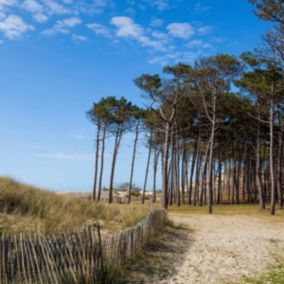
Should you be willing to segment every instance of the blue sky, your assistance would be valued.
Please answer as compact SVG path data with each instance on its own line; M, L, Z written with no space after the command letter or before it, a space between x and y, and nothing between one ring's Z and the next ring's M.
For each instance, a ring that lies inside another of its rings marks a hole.
M267 23L261 22L253 14L251 5L245 0L126 0L95 0L91 1L77 0L0 0L0 167L0 175L9 175L19 180L55 190L70 191L86 191L91 189L93 168L93 138L96 130L86 118L85 113L100 97L112 95L125 97L137 104L142 105L148 103L140 97L140 92L131 82L142 73L159 73L162 66L180 61L191 63L197 58L223 52L235 54L259 46L261 37L268 29ZM116 183L128 181L131 149L133 137L126 134L122 143L116 174ZM146 156L142 140L138 155L137 170L134 180L138 185L142 185ZM112 147L112 138L107 141L107 160L105 168L104 184L107 185Z

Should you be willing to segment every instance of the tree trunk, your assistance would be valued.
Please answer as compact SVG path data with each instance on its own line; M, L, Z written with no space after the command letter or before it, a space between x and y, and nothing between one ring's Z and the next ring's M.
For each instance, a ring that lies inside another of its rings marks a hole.
M116 132L114 147L112 163L111 170L110 182L109 191L109 203L112 203L113 201L113 185L115 169L116 162L117 158L118 150L119 148L122 135L122 126L119 126L119 127Z
M260 126L258 125L257 135L256 148L256 167L255 171L256 177L256 185L258 190L259 200L259 204L260 210L264 210L265 209L265 205L263 195L263 191L260 179L260 174L259 176L260 168Z
M158 148L156 146L155 148L154 155L153 172L153 191L152 202L155 203L156 201L156 184L157 172L159 157L160 151L156 149Z
M162 207L165 209L167 209L168 205L168 193L167 195L168 187L168 167L169 147L169 141L170 123L168 122L166 122L165 131L165 139L163 149L163 157L162 176Z
M95 162L94 169L94 173L93 190L93 195L92 197L95 202L96 198L96 194L97 184L98 168L99 152L100 141L101 123L99 119L97 122L97 128L96 145Z
M133 149L132 159L131 168L130 177L128 193L128 203L132 202L131 201L132 181L133 182L134 167L135 163L136 153L137 144L139 135L139 129L140 121L138 121L136 125L135 134L134 144Z
M270 168L270 177L271 185L270 183L271 189L271 196L270 209L270 213L271 215L275 215L275 186L274 173L273 154L273 145L274 141L273 137L274 133L273 129L274 127L274 104L273 97L270 101L270 122L269 120L270 136L269 154Z
M102 183L103 174L104 164L104 159L105 143L105 139L107 127L107 124L105 124L104 127L102 140L101 157L100 157L101 159L100 172L98 188L98 194L97 199L99 202L101 197Z
M281 124L279 136L278 150L277 165L277 192L279 205L282 210L284 204L282 196L281 183L281 169L282 145L283 127L281 120L281 116L279 119L279 120Z
M146 166L146 170L143 189L142 203L144 204L145 200L145 195L147 184L149 169L150 162L152 149L152 134L151 132L150 138L150 142L148 154L147 164Z

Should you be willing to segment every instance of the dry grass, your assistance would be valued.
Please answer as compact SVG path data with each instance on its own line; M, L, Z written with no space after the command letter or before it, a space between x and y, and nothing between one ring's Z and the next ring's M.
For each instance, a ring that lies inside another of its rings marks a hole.
M29 185L23 184L6 177L0 177L0 232L3 231L13 233L32 231L40 232L46 234L58 231L69 229L85 224L97 222L101 223L105 233L116 231L135 224L147 216L150 210L149 206L143 206L139 204L125 205L99 203L95 203L88 199L83 197L73 197L69 195L61 195L46 190L42 190Z
M266 208L266 210L262 211L259 210L259 206L256 204L242 204L236 205L238 204L231 205L229 204L224 205L213 205L213 215L227 216L242 215L258 217L262 220L271 222L273 219L273 222L284 222L284 209L276 209L276 216L271 216L269 212L269 207ZM208 214L207 206L201 206L203 207L197 206L196 207L189 205L185 205L180 207L174 206L169 208L169 212L175 214L187 214L185 215L201 214L203 215Z
M151 237L140 252L134 257L128 260L116 276L116 283L131 284L158 283L162 280L176 273L176 269L182 264L184 256L190 245L189 233L192 231L186 226L177 226L171 222L168 221L160 232Z

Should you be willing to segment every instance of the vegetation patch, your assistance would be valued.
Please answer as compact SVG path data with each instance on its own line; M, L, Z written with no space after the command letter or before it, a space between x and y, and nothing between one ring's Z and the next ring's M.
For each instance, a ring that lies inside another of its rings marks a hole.
M243 278L241 283L252 284L283 284L284 282L284 259L283 255L277 254L273 254L274 263L268 268L268 271L258 276L254 277L245 277Z
M96 203L85 197L74 197L63 194L59 194L20 183L5 177L0 177L0 232L14 233L23 232L38 232L47 234L63 230L67 230L83 224L91 224L95 222L100 223L105 234L120 230L124 228L132 226L149 215L150 209L147 205L133 204L132 205Z
M175 225L168 221L164 228L158 233L151 237L147 243L135 257L128 260L124 266L118 271L116 271L116 283L142 283L155 283L160 280L165 279L172 274L176 273L176 270L179 264L183 263L183 258L190 245L189 232L191 228L180 225Z

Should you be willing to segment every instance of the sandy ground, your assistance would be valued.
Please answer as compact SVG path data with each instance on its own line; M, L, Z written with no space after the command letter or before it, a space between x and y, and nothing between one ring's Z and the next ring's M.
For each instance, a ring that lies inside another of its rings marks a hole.
M234 283L238 283L238 279L242 276L255 276L265 270L273 261L272 252L284 253L284 222L274 222L264 221L252 216L212 216L198 215L190 216L170 215L170 219L177 224L186 224L194 230L189 233L189 245L186 252L183 257L185 259L175 269L174 276L155 283L165 284L176 283L182 284L199 283L205 284ZM175 263L174 257L171 263Z

